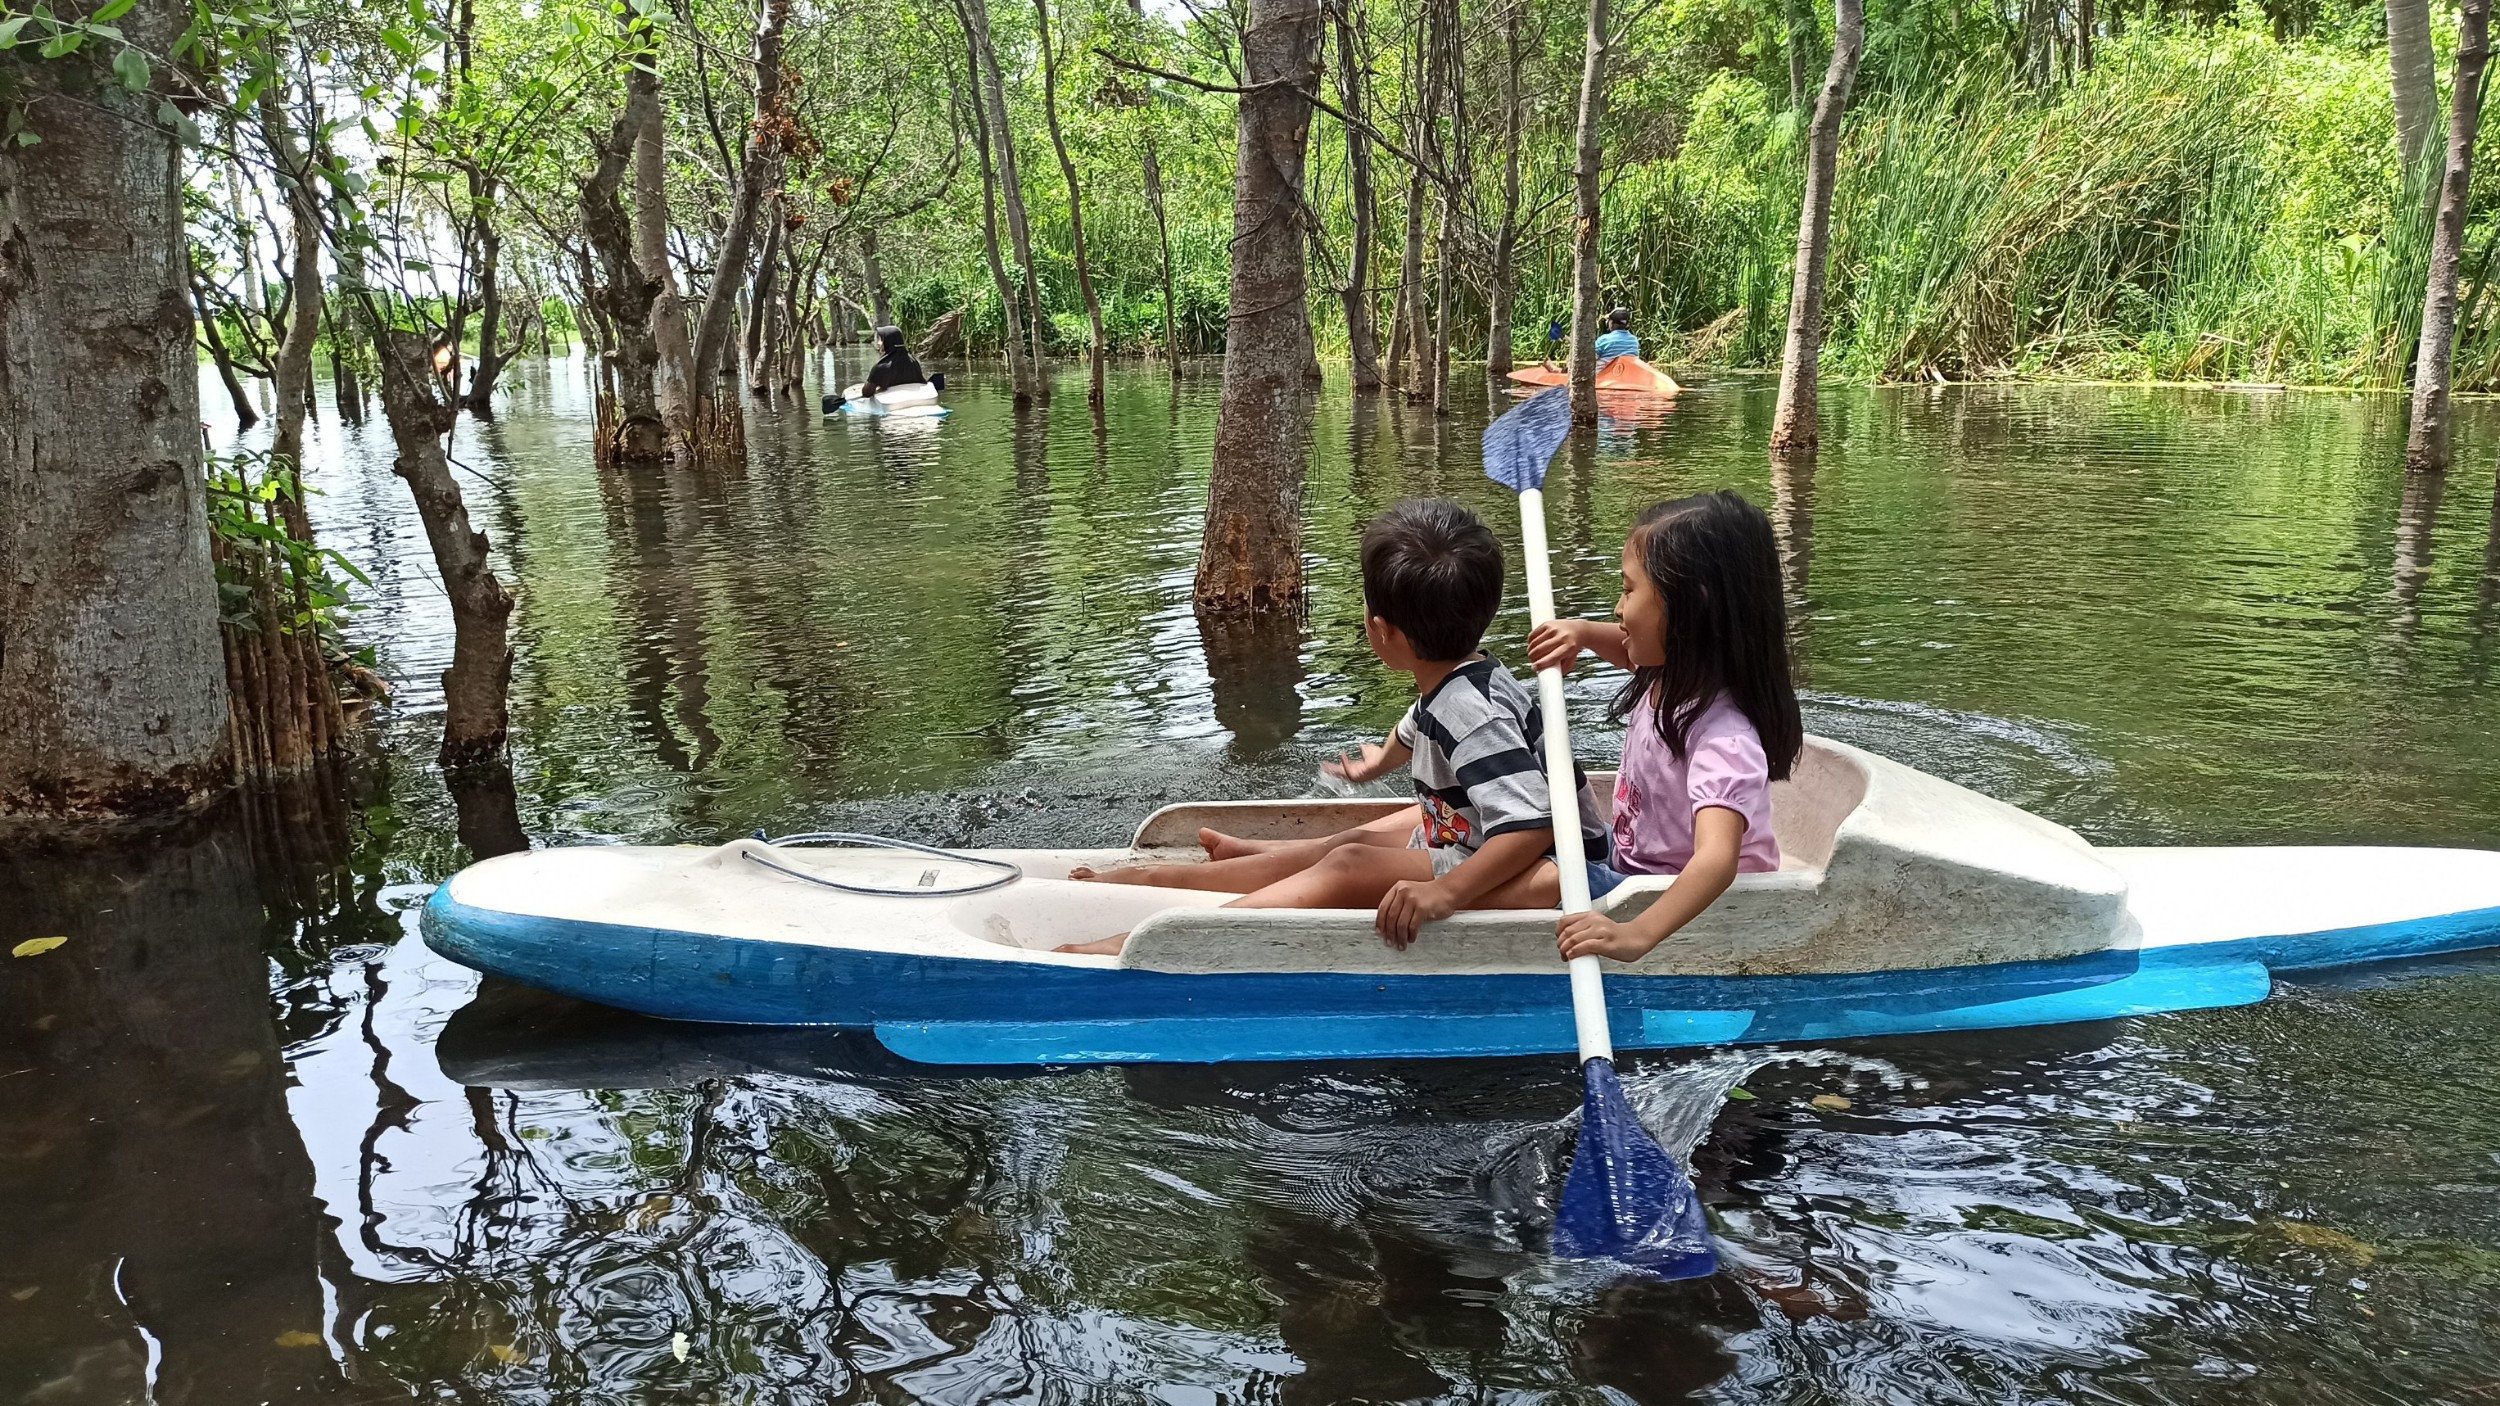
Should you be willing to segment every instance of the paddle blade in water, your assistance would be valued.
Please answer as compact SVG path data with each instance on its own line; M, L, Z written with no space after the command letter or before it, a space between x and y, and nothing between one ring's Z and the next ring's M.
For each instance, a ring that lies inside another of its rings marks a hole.
M1571 425L1568 386L1542 391L1494 420L1482 433L1486 475L1518 492L1541 489L1550 463L1568 437Z
M1584 1102L1580 1135L1556 1217L1553 1242L1556 1253L1570 1258L1613 1259L1637 1266L1667 1280L1700 1277L1716 1271L1715 1251L1698 1197L1685 1171L1638 1122L1610 1061L1593 1058L1584 1064Z

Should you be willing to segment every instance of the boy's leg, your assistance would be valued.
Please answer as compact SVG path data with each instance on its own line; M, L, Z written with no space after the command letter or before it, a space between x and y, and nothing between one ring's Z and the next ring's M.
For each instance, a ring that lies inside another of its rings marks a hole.
M1393 884L1406 880L1430 880L1433 876L1430 851L1368 844L1344 844L1294 874L1280 878L1224 906L1264 908L1375 908Z
M1078 880L1247 894L1308 867L1340 847L1355 845L1371 847L1404 846L1418 816L1412 807L1365 826L1321 838L1274 842L1263 848L1198 864L1129 864L1098 871L1082 868L1070 872Z

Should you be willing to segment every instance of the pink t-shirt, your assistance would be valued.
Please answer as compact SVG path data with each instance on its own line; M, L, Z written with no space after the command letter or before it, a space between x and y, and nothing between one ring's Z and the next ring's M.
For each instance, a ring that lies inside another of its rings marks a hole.
M1678 759L1658 731L1655 706L1645 698L1631 713L1613 803L1613 868L1628 874L1675 874L1690 862L1694 848L1694 813L1714 805L1735 811L1747 821L1739 855L1739 872L1767 872L1779 869L1782 857L1773 831L1767 758L1755 727L1723 693L1695 716L1688 730L1686 757Z

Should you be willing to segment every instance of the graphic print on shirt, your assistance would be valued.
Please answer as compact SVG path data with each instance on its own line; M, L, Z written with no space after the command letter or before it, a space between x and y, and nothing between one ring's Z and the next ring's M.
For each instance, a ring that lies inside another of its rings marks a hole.
M1466 816L1437 794L1427 791L1420 795L1425 841L1429 847L1473 849L1472 829Z
M1639 831L1639 819L1643 809L1641 791L1627 775L1619 773L1614 796L1612 822L1613 846L1615 855L1628 855L1634 853L1634 840Z

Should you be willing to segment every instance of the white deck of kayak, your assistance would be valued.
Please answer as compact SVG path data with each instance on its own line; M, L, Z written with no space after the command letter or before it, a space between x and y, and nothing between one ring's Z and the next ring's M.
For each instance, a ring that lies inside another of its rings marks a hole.
M1628 971L1633 974L1755 976L1956 967L2051 959L2095 951L2343 930L2500 906L2500 853L2432 849L2254 848L2096 849L2065 828L1861 750L1814 738L1794 780L1775 788L1774 812L1787 866L1777 873L1742 876L1718 905ZM1391 951L1373 935L1369 910L1223 910L1229 895L1184 889L1070 882L1070 868L1140 859L1188 863L1201 824L1262 838L1333 832L1399 801L1220 802L1168 808L1145 823L1133 849L981 851L1022 866L1025 878L985 893L953 898L856 896L773 872L751 857L878 888L950 887L976 876L971 867L902 851L767 848L753 840L703 847L576 847L509 856L471 867L451 881L458 903L509 915L927 956L1196 973L1337 972L1403 976L1555 972L1552 911L1470 912L1433 927L1406 953ZM1619 915L1639 911L1672 881L1631 880L1600 906ZM1119 958L1054 954L1052 946L1132 931Z

